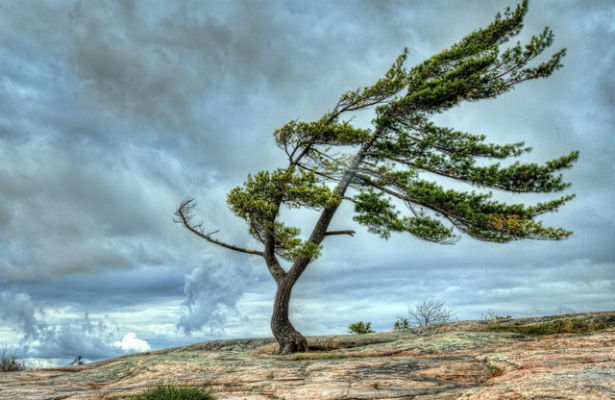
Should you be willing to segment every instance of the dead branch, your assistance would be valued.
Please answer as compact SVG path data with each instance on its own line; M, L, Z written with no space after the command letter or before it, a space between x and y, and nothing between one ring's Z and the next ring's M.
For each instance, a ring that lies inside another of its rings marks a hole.
M327 235L339 235L346 234L354 237L355 231L351 230L338 230L336 231L328 231L324 234Z
M236 251L249 254L253 254L262 256L265 254L260 251L242 248L237 246L225 243L210 236L218 232L218 230L207 234L203 229L203 224L201 223L194 224L191 222L193 217L192 212L197 203L191 198L186 198L179 206L175 214L178 218L173 221L181 224L193 233L211 243Z

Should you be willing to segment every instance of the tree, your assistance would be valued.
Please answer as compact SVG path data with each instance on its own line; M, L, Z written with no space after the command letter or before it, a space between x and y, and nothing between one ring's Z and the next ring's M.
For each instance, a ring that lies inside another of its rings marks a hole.
M561 191L569 186L558 172L571 166L578 156L576 151L541 165L516 162L509 166L476 164L477 159L504 159L518 156L531 150L522 142L501 145L486 142L484 136L435 125L428 118L462 103L494 98L525 81L547 77L560 68L565 49L556 52L546 61L530 67L531 62L553 43L553 32L547 28L524 45L518 43L503 50L502 45L520 32L528 4L525 0L513 10L508 9L485 28L474 31L457 43L410 69L404 67L408 52L406 48L382 78L371 86L350 91L342 95L334 108L317 121L307 122L292 120L274 132L275 141L288 157L288 165L273 171L262 171L248 177L244 184L231 190L226 200L233 212L246 221L250 235L263 246L260 250L250 249L224 242L205 230L203 224L193 222L194 199L186 199L178 207L175 220L206 241L239 252L262 257L277 287L270 327L283 353L307 351L307 342L289 321L289 302L292 288L306 269L319 255L325 238L332 235L354 235L352 230L330 231L329 226L342 201L354 202L355 220L369 231L387 239L394 232L404 232L423 240L452 245L462 232L480 240L495 242L507 242L520 239L563 239L572 233L566 229L546 227L534 219L543 213L555 211L574 196L570 195L536 205L512 204L493 200L490 192L463 191L448 189L427 178L448 179L481 188L489 188L516 193ZM301 237L299 228L285 225L279 218L281 207L294 208L306 207L317 210L320 214L308 237ZM375 116L371 129L356 127L342 117L375 107ZM409 211L403 215L396 207L402 203ZM281 264L284 260L291 264L285 268Z
M353 323L348 326L348 332L352 334L363 334L374 333L374 332L371 328L371 322L367 322L359 321L354 323Z
M443 301L429 300L430 301L424 300L420 303L416 304L413 308L409 309L409 314L415 325L421 327L428 325L443 323L450 321L453 315L453 313L451 309L447 307Z

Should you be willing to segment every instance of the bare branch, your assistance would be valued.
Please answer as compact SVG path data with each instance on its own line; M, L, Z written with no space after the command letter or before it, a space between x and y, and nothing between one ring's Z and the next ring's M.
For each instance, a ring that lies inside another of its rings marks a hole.
M314 168L311 168L300 163L296 165L301 169L306 170L315 173L315 174L323 177L332 181L336 182L340 180L340 178L336 178L331 175L321 172Z
M228 244L213 238L211 235L218 232L217 230L210 233L205 233L202 228L202 223L194 224L191 223L192 216L191 212L196 205L195 199L187 198L179 206L175 214L178 218L173 221L181 224L193 233L211 243L236 251L249 254L253 254L263 256L263 252L255 250L245 249L234 245Z
M339 230L335 231L328 231L324 234L327 235L339 235L346 234L352 236L354 236L355 232L354 230Z
M303 136L299 141L298 139L294 148L290 154L287 153L290 162L290 166L297 164L299 161L308 150L311 145L311 142L307 142L303 141ZM297 151L304 145L307 145L302 152L297 158L297 160L293 159Z
M299 155L293 160L292 156L293 157L297 149L299 149L299 146L295 149L291 155L290 162L291 166L297 165L302 158L309 152L313 144L314 143L307 143L307 145Z
M424 300L420 303L416 304L414 308L409 309L409 314L416 326L421 327L428 325L437 324L448 322L452 319L454 312L444 304L446 302L433 300Z

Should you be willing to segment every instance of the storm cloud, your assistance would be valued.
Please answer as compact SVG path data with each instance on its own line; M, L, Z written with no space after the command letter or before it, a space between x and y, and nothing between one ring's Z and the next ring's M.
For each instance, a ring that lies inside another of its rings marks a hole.
M25 293L13 293L3 290L0 294L0 309L3 322L9 325L15 333L22 335L20 342L10 346L10 350L15 352L19 357L42 360L51 360L63 362L69 361L78 355L82 355L84 362L111 356L118 356L136 350L145 351L149 345L131 332L127 333L120 341L113 342L114 338L118 336L120 328L108 318L102 319L91 319L86 311L80 318L63 318L53 324L46 321L45 310L34 306L29 295Z
M21 350L21 356L60 361L80 354L92 360L144 349L167 347L204 339L270 335L268 326L275 286L260 259L215 248L172 222L178 202L188 196L198 199L197 216L220 240L256 248L242 221L233 216L225 203L226 192L243 182L247 174L283 166L284 158L272 139L272 132L290 119L315 120L330 109L343 92L375 82L405 47L409 47L409 67L448 46L489 21L513 1L458 2L401 0L336 2L320 1L303 2L269 1L249 2L41 1L27 0L0 4L0 344ZM371 320L375 329L390 329L396 317L422 299L446 300L460 319L477 318L488 310L515 316L614 309L614 301L615 159L615 1L532 1L520 41L550 25L556 35L552 51L566 46L565 67L546 80L529 82L494 100L463 105L435 118L440 124L475 133L483 133L496 143L524 141L535 150L521 161L542 162L580 149L580 161L564 176L578 197L556 214L545 216L545 224L574 229L574 235L564 242L522 242L499 246L463 237L456 246L439 246L396 234L386 242L352 223L352 207L343 206L333 222L335 229L356 229L356 237L328 237L322 255L305 273L294 290L291 309L293 323L306 335L341 333L354 320ZM285 216L307 232L316 215L304 212ZM548 196L495 195L510 201L544 202ZM367 127L372 115L357 115L352 122Z

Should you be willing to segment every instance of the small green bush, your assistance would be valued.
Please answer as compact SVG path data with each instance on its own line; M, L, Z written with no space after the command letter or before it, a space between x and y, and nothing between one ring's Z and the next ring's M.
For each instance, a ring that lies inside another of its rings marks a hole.
M368 322L364 323L363 321L359 321L351 324L348 327L348 332L354 334L361 334L374 333L374 332L371 328L371 322Z
M26 362L18 359L15 355L9 355L6 348L3 348L0 357L0 372L5 372L20 371L28 369L27 368Z
M124 400L215 400L213 396L205 391L204 389L196 387L184 387L168 385L162 385L146 391L140 394L124 398Z
M408 318L398 317L398 319L394 324L394 330L406 329L410 327L409 324Z

